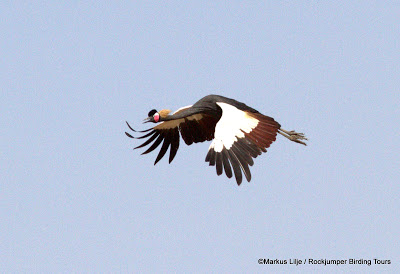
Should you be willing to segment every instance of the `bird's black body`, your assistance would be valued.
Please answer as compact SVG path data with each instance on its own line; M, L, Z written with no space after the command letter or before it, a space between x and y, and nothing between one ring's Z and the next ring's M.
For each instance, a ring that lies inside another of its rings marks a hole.
M164 156L170 146L170 152L169 163L173 160L179 147L180 135L188 146L194 143L213 140L206 157L206 161L211 165L215 165L218 175L222 174L224 169L228 178L232 177L232 168L239 186L242 180L242 171L249 182L252 176L248 167L253 165L253 159L265 151L276 138L277 132L293 141L306 145L301 140L306 140L303 134L285 131L273 118L266 116L245 104L229 98L217 95L209 95L197 101L194 105L182 108L170 115L168 110L157 111L152 109L148 115L147 122L159 123L152 128L141 132L150 132L138 138L150 138L136 149L154 142L143 154L151 152L163 142L161 149L156 159L155 164ZM134 138L131 134L126 132L127 137ZM134 131L128 124L129 128Z

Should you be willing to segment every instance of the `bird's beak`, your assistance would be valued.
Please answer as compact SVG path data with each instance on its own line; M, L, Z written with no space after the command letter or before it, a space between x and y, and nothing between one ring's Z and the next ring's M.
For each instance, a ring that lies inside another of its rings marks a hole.
M151 117L148 117L144 119L143 122L143 123L147 123L150 122Z

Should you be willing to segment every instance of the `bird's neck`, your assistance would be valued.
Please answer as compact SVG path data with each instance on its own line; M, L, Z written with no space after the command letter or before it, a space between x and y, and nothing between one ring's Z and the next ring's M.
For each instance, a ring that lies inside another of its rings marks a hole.
M182 119L190 116L193 115L200 113L202 113L202 109L190 108L189 109L181 111L181 112L175 114L169 115L161 119L161 121L169 121L173 120Z

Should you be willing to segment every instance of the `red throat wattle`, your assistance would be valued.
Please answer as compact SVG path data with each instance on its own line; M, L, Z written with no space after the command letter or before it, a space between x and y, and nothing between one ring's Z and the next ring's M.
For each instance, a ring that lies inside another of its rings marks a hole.
M154 114L153 118L154 116L154 121L157 122L159 122L159 119L160 117L158 113Z

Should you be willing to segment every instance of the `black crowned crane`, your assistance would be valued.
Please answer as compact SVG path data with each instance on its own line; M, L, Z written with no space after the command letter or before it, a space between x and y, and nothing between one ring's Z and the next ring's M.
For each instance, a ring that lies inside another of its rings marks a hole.
M180 134L187 145L207 141L212 141L205 159L211 167L215 165L217 174L221 175L224 169L228 178L232 177L232 168L238 185L242 183L242 171L249 183L251 179L251 175L249 167L253 165L253 159L262 154L276 139L278 133L292 141L300 144L307 145L301 140L307 140L303 134L292 131L287 131L281 128L280 124L273 119L260 113L256 110L236 100L216 95L208 95L201 99L193 105L181 108L170 115L171 111L165 109L158 111L154 109L149 112L145 122L152 122L158 125L143 131L136 131L127 123L129 128L134 132L147 133L140 137L134 137L130 134L125 132L128 137L138 139L149 138L142 144L134 148L136 149L154 143L142 154L146 154L154 150L163 142L161 149L156 159L154 165L162 158L170 146L169 164L173 160L179 147Z

